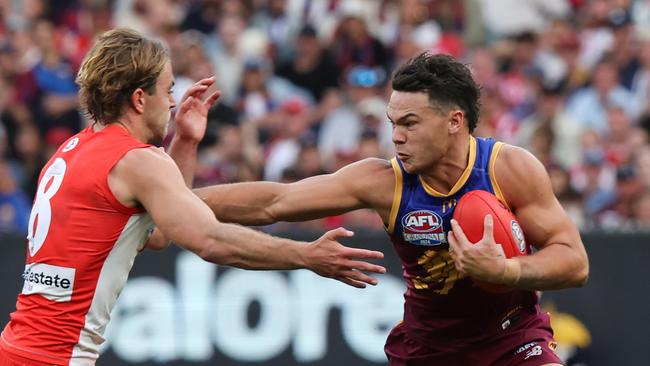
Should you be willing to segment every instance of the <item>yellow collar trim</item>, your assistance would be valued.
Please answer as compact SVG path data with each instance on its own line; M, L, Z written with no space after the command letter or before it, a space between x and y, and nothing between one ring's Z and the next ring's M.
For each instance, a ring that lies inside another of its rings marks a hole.
M395 187L391 209L389 216L388 226L386 229L388 233L392 234L394 230L396 220L399 210L401 202L403 187L403 178L401 169L398 163L396 157L390 160L394 172L395 178Z
M474 137L470 135L469 150L469 156L468 163L465 169L460 177L456 182L450 191L446 194L441 193L436 190L430 186L419 175L419 179L423 187L428 194L435 197L448 197L454 194L460 190L468 180L470 176L475 163L476 157L476 141Z

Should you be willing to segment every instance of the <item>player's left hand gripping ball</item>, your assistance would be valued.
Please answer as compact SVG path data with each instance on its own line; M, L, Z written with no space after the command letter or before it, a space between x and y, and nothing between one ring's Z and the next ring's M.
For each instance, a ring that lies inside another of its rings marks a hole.
M462 273L472 277L477 285L490 292L506 292L513 289L508 286L501 285L504 281L504 274L508 274L505 259L529 254L523 233L513 213L494 195L485 191L474 191L466 194L462 197L455 209L452 224L452 230L449 234L450 253L458 270Z

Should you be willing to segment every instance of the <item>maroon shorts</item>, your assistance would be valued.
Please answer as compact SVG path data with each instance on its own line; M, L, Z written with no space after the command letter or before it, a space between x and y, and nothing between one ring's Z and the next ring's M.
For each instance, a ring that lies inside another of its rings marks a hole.
M502 333L490 339L468 345L464 351L447 354L442 354L438 351L434 351L421 342L410 337L404 329L404 324L400 324L391 331L385 347L385 351L389 360L390 366L532 366L537 366L556 363L564 364L554 352L555 345L548 315L544 313L540 313L514 329Z

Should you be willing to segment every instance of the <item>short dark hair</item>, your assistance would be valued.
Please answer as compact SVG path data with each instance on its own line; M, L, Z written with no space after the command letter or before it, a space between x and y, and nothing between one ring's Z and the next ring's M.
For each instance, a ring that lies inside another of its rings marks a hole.
M457 106L464 111L470 133L474 131L478 123L480 103L480 88L474 80L468 67L450 56L442 54L432 54L424 52L408 61L397 69L393 76L392 83L392 90L403 92L424 92L428 94L430 103L435 107Z

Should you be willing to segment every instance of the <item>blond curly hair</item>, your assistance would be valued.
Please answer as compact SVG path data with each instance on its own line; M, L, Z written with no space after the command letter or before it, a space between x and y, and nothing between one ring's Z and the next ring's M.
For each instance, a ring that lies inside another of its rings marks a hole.
M76 78L76 82L80 88L79 93L80 103L89 118L101 124L108 124L114 122L121 117L124 108L129 102L130 97L135 90L140 88L150 95L155 94L155 85L165 65L169 60L169 54L161 43L147 38L135 31L128 29L114 29L106 32L99 36L96 42L84 59Z

